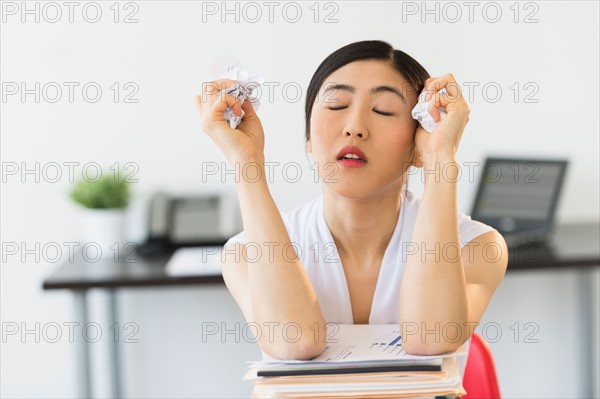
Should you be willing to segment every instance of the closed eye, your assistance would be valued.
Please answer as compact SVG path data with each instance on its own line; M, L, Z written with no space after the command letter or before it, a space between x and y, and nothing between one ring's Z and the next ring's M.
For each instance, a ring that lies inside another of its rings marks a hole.
M394 113L385 112L383 111L379 111L374 109L375 112L382 115L387 116L394 116ZM339 107L328 107L328 109L333 110L339 110L347 108L346 106L341 106Z

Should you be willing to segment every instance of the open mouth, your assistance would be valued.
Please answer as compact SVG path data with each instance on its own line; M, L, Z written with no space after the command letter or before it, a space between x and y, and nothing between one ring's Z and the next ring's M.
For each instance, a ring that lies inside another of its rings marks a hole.
M368 162L360 158L349 156L343 156L339 158L338 157L338 162L344 166L351 167L357 167L365 165Z
M351 145L347 145L338 152L338 163L344 166L353 167L365 165L367 162L367 158L362 149L356 146Z
M350 159L359 160L365 162L367 162L359 156L355 154L347 154L338 158L338 160L346 159Z

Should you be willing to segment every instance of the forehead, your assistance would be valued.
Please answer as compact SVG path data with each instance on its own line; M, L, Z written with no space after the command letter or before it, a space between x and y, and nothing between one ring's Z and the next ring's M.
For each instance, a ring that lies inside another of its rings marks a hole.
M323 91L329 86L336 84L344 84L353 86L359 91L364 91L365 93L372 88L378 86L393 86L402 92L406 98L410 98L412 94L416 97L414 90L408 82L395 68L384 61L378 60L362 60L352 62L338 69L329 75L323 83L320 90Z

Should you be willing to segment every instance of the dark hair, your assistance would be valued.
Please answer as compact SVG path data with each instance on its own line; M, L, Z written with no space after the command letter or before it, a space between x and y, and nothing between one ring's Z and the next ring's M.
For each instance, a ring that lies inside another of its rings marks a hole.
M319 65L310 82L308 87L305 108L305 141L310 140L310 121L315 100L323 83L328 76L338 69L352 62L362 60L380 60L385 61L402 75L408 82L411 87L416 93L420 93L423 89L426 81L430 76L426 69L418 62L403 51L394 49L388 42L377 40L355 42L347 45L337 50L331 54ZM408 176L406 176L403 183L405 198L408 192Z
M355 61L372 59L386 61L400 73L409 83L416 93L420 93L424 87L425 82L430 76L424 67L409 55L400 50L396 50L387 42L376 40L354 42L337 50L331 54L319 65L310 82L308 87L305 106L305 141L310 140L310 122L313 105L321 87L326 78L332 73L338 69L350 63Z

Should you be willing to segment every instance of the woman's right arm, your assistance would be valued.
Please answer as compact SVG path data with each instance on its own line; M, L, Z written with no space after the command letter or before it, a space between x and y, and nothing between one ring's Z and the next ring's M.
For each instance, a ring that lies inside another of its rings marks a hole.
M211 100L199 105L204 121L203 128L221 148L234 168L240 172L240 176L236 176L236 187L242 215L246 244L229 244L223 250L223 276L226 284L242 311L248 324L253 322L251 330L257 332L257 340L261 350L273 357L281 359L310 359L320 354L325 348L326 325L314 290L306 272L297 256L284 223L269 190L265 174L264 159L264 143L262 126L249 101L245 101L241 107L246 114L237 129L231 129L223 119L223 113L227 106L234 106L234 112L240 116L239 104L235 105L235 98L226 96L222 99Z
M236 249L225 248L226 257L223 267L223 274L226 281L238 303L245 302L246 311L245 315L248 322L252 321L258 324L261 335L259 342L261 349L270 356L282 359L310 359L321 353L325 347L325 322L313 288L305 270L297 256L279 212L269 191L264 174L264 167L260 167L263 178L257 181L246 181L242 178L236 187L240 204L247 247L237 244ZM226 255L236 251L235 255ZM248 248L248 255L243 251ZM240 269L246 270L240 274Z

